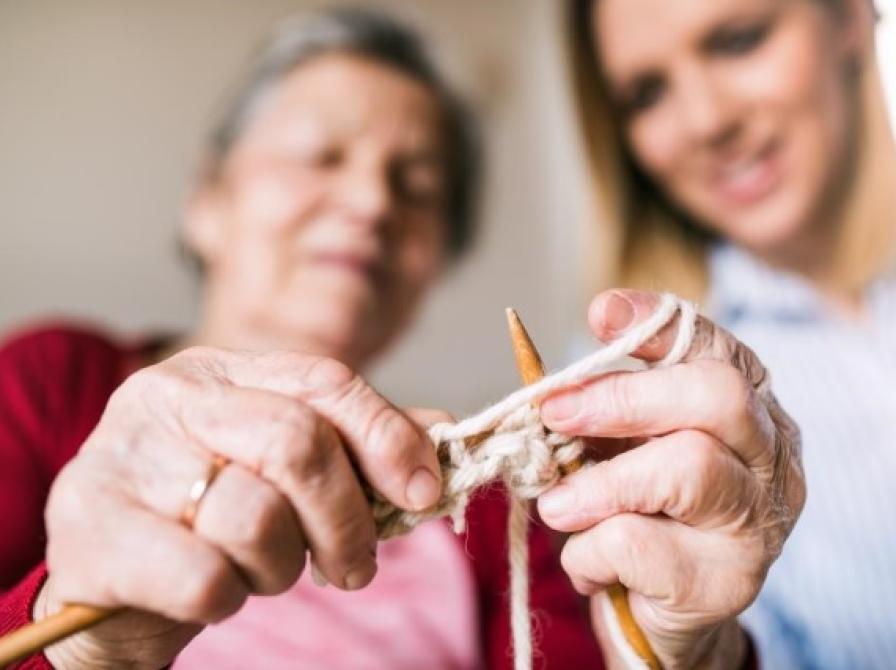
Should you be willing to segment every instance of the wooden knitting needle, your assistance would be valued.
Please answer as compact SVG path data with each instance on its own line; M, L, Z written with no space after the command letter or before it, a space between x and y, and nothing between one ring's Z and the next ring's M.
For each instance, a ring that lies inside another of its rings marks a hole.
M16 661L37 653L46 647L69 636L93 626L122 610L96 607L87 605L69 604L57 613L23 627L0 638L0 669Z
M629 605L627 590L621 583L610 585L607 590L622 631L628 643L650 670L662 670L660 662L634 618ZM539 381L545 374L544 364L528 333L515 310L507 308L506 313L512 346L518 369L523 382L528 385ZM565 469L566 473L573 472L581 467L581 460L577 459Z

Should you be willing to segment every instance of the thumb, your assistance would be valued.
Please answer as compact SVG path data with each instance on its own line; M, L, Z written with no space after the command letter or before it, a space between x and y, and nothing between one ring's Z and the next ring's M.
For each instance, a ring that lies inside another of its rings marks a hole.
M652 316L662 303L662 296L658 293L626 289L613 289L599 294L592 302L588 311L588 323L596 336L604 342L612 341ZM765 368L752 350L723 328L704 316L697 315L693 339L681 362L686 362L705 359L717 360L731 364L743 374L754 387L759 387L766 379ZM674 346L680 326L680 314L676 314L661 330L633 353L634 357L649 362L661 361Z

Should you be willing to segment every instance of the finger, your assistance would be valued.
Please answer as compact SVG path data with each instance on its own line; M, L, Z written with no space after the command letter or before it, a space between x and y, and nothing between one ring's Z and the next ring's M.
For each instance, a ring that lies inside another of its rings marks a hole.
M230 464L222 470L206 493L198 509L193 526L194 533L221 549L239 568L248 581L253 592L268 595L283 592L297 580L304 565L306 547L295 512L287 499L275 487L236 464Z
M175 435L165 434L139 453L135 466L134 453L117 465L111 462L109 454L96 454L105 459L104 471L116 467L122 473L119 479L133 488L135 496L151 509L176 521L190 503L190 491L195 482L207 479L212 454L222 455L271 483L289 501L318 567L330 583L345 588L360 588L375 574L374 548L376 533L369 505L337 432L328 422L300 402L274 392L234 386L219 386L208 392L190 394L185 401L183 395L169 408L180 433ZM218 486L215 480L205 497L209 497ZM80 455L86 463L93 455L89 453ZM200 509L209 501L203 499Z
M83 481L78 485L63 484L54 487L48 506L48 534L47 563L54 580L55 591L61 601L85 603L106 607L126 606L158 613L176 621L206 623L219 621L237 611L248 595L248 586L223 553L175 522L162 518L122 497L105 495L101 490ZM97 509L110 511L104 514L96 514Z
M426 408L404 408L404 413L415 423L425 429L427 429L438 423L453 423L457 421L455 417L449 413L443 410Z
M317 566L330 583L342 588L357 589L369 583L376 571L375 559L376 531L369 504L339 435L329 422L301 403L281 395L258 389L231 387L219 396L207 400L199 399L182 407L183 424L191 429L191 437L212 450L241 464L270 482L289 500Z
M582 469L568 476L538 499L538 510L546 524L561 532L582 531L619 513L636 512L649 515L662 514L686 524L709 529L742 526L746 511L753 509L762 491L756 478L720 441L700 431L678 431L613 458Z
M343 437L368 482L392 503L405 509L420 510L435 504L441 493L441 476L434 448L423 430L381 396L360 377L345 365L332 359L293 353L230 353L225 356L211 350L200 349L186 351L182 356L198 358L194 364L203 364L208 357L216 359L210 365L217 367L226 378L239 385L273 391L301 400L330 421Z
M642 445L648 442L651 438L639 437L612 438L600 437L586 437L582 438L584 449L582 459L583 461L592 463L599 462L611 459L634 448Z
M705 431L730 447L745 464L758 471L766 471L773 466L775 458L775 427L766 405L741 375L728 364L708 360L632 373L615 373L598 378L584 385L553 395L542 403L542 420L552 429L566 434L601 437L657 436L678 430L691 428Z
M619 581L631 591L633 614L640 623L654 629L669 629L670 621L657 622L658 609L647 605L650 600L667 613L678 613L687 618L690 625L700 624L695 619L705 616L708 621L717 621L737 614L754 599L763 578L757 574L755 552L750 544L732 542L728 536L691 528L670 519L633 514L619 514L585 531L574 535L566 543L561 554L561 563L576 590L583 595L592 595Z
M600 294L591 303L588 313L589 323L596 336L603 341L612 341L653 315L661 303L662 297L656 293L624 289L614 289ZM732 365L743 374L753 386L757 387L764 383L766 376L765 368L750 349L727 331L703 316L697 316L693 338L690 347L683 357L682 362L705 359L718 360ZM633 356L651 362L662 360L670 351L676 340L680 323L680 315L676 314L670 322L635 352Z
M561 553L561 564L576 590L583 595L592 595L612 584L619 583L649 598L667 599L671 594L680 572L685 579L694 576L694 567L683 560L679 548L679 534L674 522L635 514L620 514L610 518L586 531L574 534L566 542ZM668 562L664 564L652 558L658 555L667 557Z

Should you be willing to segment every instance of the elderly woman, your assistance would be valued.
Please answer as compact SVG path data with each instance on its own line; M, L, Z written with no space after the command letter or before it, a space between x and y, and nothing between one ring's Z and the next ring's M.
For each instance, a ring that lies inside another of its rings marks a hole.
M896 524L893 517L896 432L896 347L896 285L892 277L896 234L896 160L874 61L871 6L863 0L697 0L673 4L662 0L577 0L570 2L569 27L578 105L602 212L603 231L618 244L604 247L610 282L665 288L706 301L711 315L755 348L772 372L776 391L803 429L807 477L813 489L801 521L758 600L745 619L760 644L761 657L772 668L892 668L896 654Z
M506 505L500 496L482 495L470 506L468 530L459 542L440 521L378 547L367 491L371 488L400 508L422 511L440 498L440 468L423 426L441 413L398 410L356 373L399 334L440 269L468 240L475 151L457 106L408 32L376 14L339 12L287 28L266 51L213 138L209 159L185 217L185 238L202 263L205 301L200 323L188 337L166 346L127 345L109 335L66 327L20 334L0 349L0 430L3 598L0 625L5 631L75 601L128 610L25 661L27 668L286 668L468 668L509 666L504 532ZM601 667L599 616L591 623L568 581L590 595L619 580L632 588L632 607L652 647L667 667L739 667L751 661L734 616L754 597L802 505L803 491L794 427L769 397L756 394L763 368L749 350L707 320L698 321L695 342L678 366L606 377L544 401L543 420L568 433L600 436L622 456L576 473L538 501L547 524L571 535L558 562L548 529L537 525L530 536L532 606L538 618L537 653L550 668ZM658 298L650 293L612 292L599 297L591 313L596 335L610 340L649 315ZM635 354L648 360L664 357L675 338L674 322ZM314 571L330 585L314 586Z

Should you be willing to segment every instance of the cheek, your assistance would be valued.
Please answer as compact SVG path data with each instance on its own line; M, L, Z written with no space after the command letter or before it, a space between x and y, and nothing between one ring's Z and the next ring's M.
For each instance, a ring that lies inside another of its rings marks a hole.
M628 141L633 155L644 172L650 175L661 184L666 182L675 172L675 168L680 162L685 148L686 140L669 105L644 114L629 124L627 131Z
M300 179L284 170L265 166L253 166L244 168L232 175L226 238L219 265L219 277L227 287L235 310L242 310L262 314L271 309L280 309L275 306L279 296L293 291L290 287L301 251L302 229L314 211L323 191L324 186L313 179Z
M412 283L428 285L440 272L443 266L445 250L445 242L442 233L446 225L439 220L421 222L420 228L423 232L409 237L402 246L401 262L406 274L410 279Z
M324 187L323 180L319 177L294 173L287 169L261 167L242 174L236 178L236 183L240 185L234 195L236 215L235 219L248 233L269 234L275 235L289 232L302 223L304 218L319 199Z
M831 97L835 90L834 82L839 78L839 67L836 58L826 44L832 37L823 30L818 18L807 19L791 22L780 29L767 46L754 55L719 70L718 78L730 97L744 110L778 114L780 123L797 117L821 117L836 101Z
M400 307L416 301L440 274L444 260L444 243L437 231L441 229L441 224L430 221L420 221L411 224L417 232L405 236L398 245L395 260L399 276L400 290L396 292L396 302Z

